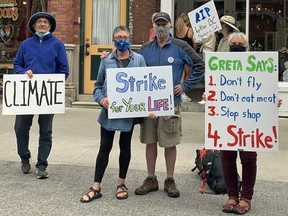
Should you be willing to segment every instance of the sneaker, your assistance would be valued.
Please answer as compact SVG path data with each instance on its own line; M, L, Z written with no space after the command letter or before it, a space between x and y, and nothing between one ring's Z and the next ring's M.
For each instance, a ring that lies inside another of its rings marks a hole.
M191 98L184 93L181 95L182 102L187 102L191 101Z
M21 168L20 169L23 174L29 174L31 171L31 166L29 162L29 159L23 159L21 162Z
M46 170L46 168L44 168L40 167L42 168L37 168L36 173L37 178L40 179L45 179L49 177L49 175Z
M170 177L171 178L167 178L164 183L164 191L167 192L168 196L171 197L178 197L180 196L180 192L179 191L176 187L176 185L174 179Z
M138 195L143 195L147 194L152 191L157 191L159 188L158 181L156 176L154 177L150 177L148 176L144 181L142 185L135 190L135 194Z

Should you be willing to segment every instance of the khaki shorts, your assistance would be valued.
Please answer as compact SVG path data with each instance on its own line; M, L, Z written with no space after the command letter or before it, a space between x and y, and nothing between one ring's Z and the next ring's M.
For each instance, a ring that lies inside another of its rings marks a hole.
M179 144L180 144L182 136L181 113L181 107L180 105L175 107L175 115L171 116L162 116L158 117L155 119L144 118L144 122L140 124L140 141L141 143L150 144L159 142L159 146L165 148L167 148L175 146Z

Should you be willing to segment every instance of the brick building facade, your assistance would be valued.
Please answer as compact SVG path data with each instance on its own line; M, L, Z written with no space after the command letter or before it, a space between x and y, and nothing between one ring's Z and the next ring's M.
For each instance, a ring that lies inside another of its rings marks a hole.
M80 27L79 23L81 15L80 14L81 10L80 5L80 0L70 0L60 1L56 0L54 1L48 1L48 12L52 13L55 17L57 21L57 27L55 32L54 33L55 36L59 38L66 44L79 44L80 42Z
M60 38L64 43L69 44L80 44L80 27L79 23L81 15L81 4L80 0L67 0L63 1L48 1L48 12L52 13L56 17L57 23L57 27L54 33L55 36ZM150 19L152 14L157 11L160 11L160 4L161 0L129 0L129 21L128 25L132 38L132 42L135 44L141 44L147 40L151 26L151 21Z
M149 35L149 31L152 26L151 23L151 15L155 12L160 11L160 4L161 0L132 0L130 1L129 14L129 26L132 37L132 40L134 44L142 44L142 43L147 41Z

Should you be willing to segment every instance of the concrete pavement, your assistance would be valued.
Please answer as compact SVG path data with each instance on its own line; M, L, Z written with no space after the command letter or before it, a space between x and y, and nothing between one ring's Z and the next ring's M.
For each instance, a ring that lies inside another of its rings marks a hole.
M115 198L116 184L118 173L118 132L115 138L115 143L110 156L110 161L103 180L102 191L103 197L90 203L84 204L79 201L81 194L89 188L93 180L95 160L99 145L99 125L97 121L99 109L88 109L66 108L66 113L62 115L56 115L53 128L53 146L49 161L48 171L51 176L45 180L38 180L35 176L35 166L38 142L38 126L36 117L31 129L30 146L32 157L33 172L28 175L21 174L19 170L20 166L15 137L13 129L15 116L0 116L0 189L1 193L0 200L0 215L109 215L195 215L199 216L214 215L228 215L221 212L221 207L228 197L221 195L199 194L200 179L197 174L190 171L194 166L195 150L204 147L204 113L183 112L183 142L177 149L178 153L175 171L175 179L181 194L180 198L169 198L162 189L165 178L165 163L163 155L163 149L159 149L157 164L157 173L160 190L144 196L136 196L133 191L141 184L146 176L145 151L145 146L139 142L139 129L137 125L133 136L132 157L127 179L127 186L129 190L129 199L120 201ZM288 118L279 118L279 129L280 151L276 153L258 153L258 171L254 197L252 203L252 210L246 215L287 215L288 197L288 151L287 138Z

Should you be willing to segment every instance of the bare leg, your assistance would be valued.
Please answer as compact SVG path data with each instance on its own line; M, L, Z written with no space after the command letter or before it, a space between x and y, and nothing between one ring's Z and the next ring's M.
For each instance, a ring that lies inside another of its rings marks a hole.
M158 154L157 143L152 143L154 144L146 144L146 160L148 176L155 176L155 169L157 156Z
M166 147L164 151L166 164L167 175L167 179L169 177L173 177L174 175L174 171L175 167L176 157L177 153L176 146L168 148L167 149Z

